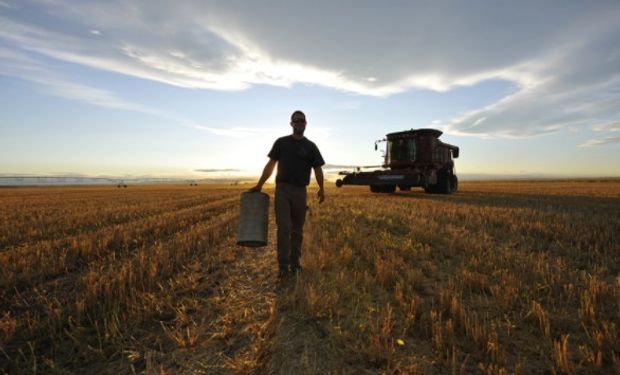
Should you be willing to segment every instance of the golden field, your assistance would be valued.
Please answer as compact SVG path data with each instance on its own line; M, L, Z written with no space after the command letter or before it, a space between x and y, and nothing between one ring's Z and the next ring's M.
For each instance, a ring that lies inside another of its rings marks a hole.
M328 188L325 204L310 201L305 233L302 274L280 283L276 280L275 228L271 211L270 244L263 249L240 248L234 244L242 186L171 186L2 188L0 197L0 373L19 373L272 374L620 374L620 180L597 180L496 182L463 182L454 196L426 195L420 190L391 194L373 194L363 187Z

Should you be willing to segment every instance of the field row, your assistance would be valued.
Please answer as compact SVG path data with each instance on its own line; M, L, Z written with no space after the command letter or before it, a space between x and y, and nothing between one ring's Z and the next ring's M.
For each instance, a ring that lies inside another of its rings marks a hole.
M190 190L182 194L173 194L169 191L157 194L149 191L143 192L133 192L129 196L124 190L107 192L107 194L90 192L90 196L80 190L63 194L47 196L44 189L34 203L25 201L23 197L3 198L0 213L3 219L0 223L0 252L32 241L59 239L82 232L96 230L102 227L129 222L138 219L162 213L191 207L230 196L230 192L214 190L200 194Z
M220 246L233 232L238 215L238 191L229 193L228 198L135 221L68 239L67 246L34 249L22 248L19 253L26 260L22 260L11 251L0 255L14 258L0 258L8 268L2 267L3 280L10 288L2 288L0 320L0 343L7 361L1 361L0 370L15 373L30 369L35 362L43 369L68 368L79 369L88 358L105 362L124 354L132 345L132 336L154 322L175 320L177 315L182 313L174 303L174 294L179 286L185 288L198 280L187 280L188 267L199 267L202 280L221 265L226 250ZM130 368L124 367L119 371L126 372ZM30 352L24 352L22 348L30 348Z
M305 282L287 302L310 319L318 320L329 339L324 368L315 368L317 373L338 369L353 373L356 366L414 373L539 373L543 368L557 373L620 372L618 329L620 321L620 246L616 240L620 229L620 200L600 197L579 198L579 191L563 189L566 196L547 195L540 188L537 199L531 186L527 195L513 189L501 195L490 189L487 194L476 186L466 186L462 193L448 197L426 196L421 194L371 195L360 189L336 193L326 207L314 211L309 219L315 244L305 256L307 272ZM351 366L341 364L344 357Z
M127 217L117 203L120 192L112 189L76 191L75 200L53 200L45 207L44 198L34 195L42 212L64 212L68 218L44 236L14 240L0 255L0 372L127 373L154 369L173 373L181 368L224 373L254 369L271 373L396 373L427 374L464 373L502 374L575 373L620 373L620 220L620 181L490 182L462 183L458 193L447 196L420 193L373 194L363 187L328 188L325 204L310 203L304 242L303 274L270 288L276 269L274 243L261 250L264 256L235 258L234 238L241 188L191 190L187 187L144 188L142 202L138 189L132 192ZM23 204L12 190L0 206L11 211ZM250 295L265 305L259 314L243 297ZM84 211L73 205L88 201L89 192L98 203ZM186 366L177 367L172 354L183 350ZM101 226L91 226L98 212L108 212ZM155 367L149 353L159 353L159 367ZM229 270L231 256L237 263ZM234 295L242 285L245 293ZM41 190L19 192L27 195ZM23 227L40 225L33 221Z
M19 287L23 284L35 284L53 277L71 272L101 258L122 257L129 251L138 247L155 243L183 229L219 213L233 210L238 200L237 196L176 211L168 212L118 225L108 226L92 232L88 232L52 241L41 241L22 248L17 248L0 253L0 286L15 286Z

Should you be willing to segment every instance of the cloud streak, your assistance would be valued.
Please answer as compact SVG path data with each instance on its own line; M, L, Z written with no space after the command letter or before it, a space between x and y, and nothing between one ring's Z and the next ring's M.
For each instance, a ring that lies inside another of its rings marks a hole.
M297 84L311 84L364 95L387 96L413 89L444 91L493 79L512 82L518 89L516 93L486 107L440 121L441 128L452 133L485 137L527 137L565 129L576 131L587 129L615 131L614 127L602 129L599 124L617 124L620 116L620 5L615 1L582 2L578 1L522 1L493 6L486 1L453 2L449 1L392 3L388 5L371 1L318 1L309 3L281 1L269 1L258 4L238 0L185 1L179 4L165 1L117 1L97 2L24 0L19 2L0 1L0 40L12 47L36 52L56 59L181 87L220 90L242 90L255 85L291 86ZM38 82L58 89L57 95L78 99L83 92L85 100L105 106L123 108L117 99L107 93L54 81L49 75ZM253 131L243 128L226 129L198 124L194 127L222 136L250 137ZM21 69L3 64L5 69Z
M325 164L322 169L331 170L335 170L352 169L361 168L359 169L368 168L379 168L382 166L378 165L367 166L355 165L350 165L330 164Z
M593 126L593 129L597 131L620 131L620 121L616 122L607 123L597 124Z
M198 172L212 173L229 172L239 172L243 171L239 169L223 168L225 169L210 168L207 168L203 169L196 169L193 171Z
M109 91L76 82L71 79L56 73L26 53L6 48L0 46L0 75L8 76L21 79L35 84L43 93L100 107L129 111L150 115L165 119L177 125L208 132L215 135L232 138L248 138L263 134L272 134L281 129L270 128L233 127L229 128L200 125L179 115L123 99L114 92Z
M276 128L261 128L239 127L232 127L228 128L207 126L191 123L189 126L195 129L207 131L211 133L216 135L234 138L248 138L257 136L263 134L271 134L281 130Z
M0 74L17 78L34 83L44 92L48 94L97 106L125 110L159 116L168 116L165 112L146 106L124 100L115 94L109 91L78 83L54 73L35 59L23 53L2 47L0 47Z
M606 137L602 139L597 139L589 140L584 143L579 145L579 147L585 147L602 146L616 143L620 143L620 136L614 136L612 137Z

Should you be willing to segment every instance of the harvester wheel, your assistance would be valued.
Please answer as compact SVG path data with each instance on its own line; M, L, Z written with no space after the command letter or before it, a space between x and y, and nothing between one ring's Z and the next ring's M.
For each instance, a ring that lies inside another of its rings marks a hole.
M396 189L396 185L370 185L370 191L374 193L394 193Z
M386 185L382 187L382 192L387 193L394 193L396 189L396 185Z
M456 175L451 175L450 178L450 189L451 193L455 193L457 191L458 187L458 179Z
M439 193L444 194L449 194L451 193L450 184L450 174L448 170L443 169L438 172L437 180L437 188Z
M432 194L450 194L455 191L457 185L453 184L453 178L457 178L450 171L445 169L442 169L437 172L437 183L431 186L425 187L425 193Z
M343 183L342 179L338 179L336 182L336 186L339 188L343 186Z

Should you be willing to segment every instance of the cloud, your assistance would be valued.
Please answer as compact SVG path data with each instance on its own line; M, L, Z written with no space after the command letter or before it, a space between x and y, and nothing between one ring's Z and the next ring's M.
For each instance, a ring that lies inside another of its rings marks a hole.
M608 137L600 139L595 139L589 140L584 143L579 145L578 147L586 147L601 146L610 144L615 143L620 143L620 136L616 136L612 137Z
M603 123L616 123L620 115L620 22L620 5L615 1L519 1L496 5L480 0L469 1L399 2L386 4L374 1L318 1L308 2L266 1L259 4L240 0L185 1L181 3L155 0L88 2L64 0L24 0L14 4L0 0L5 9L0 16L0 40L8 45L37 52L53 58L182 87L222 90L242 90L257 84L287 87L297 84L311 84L364 95L387 96L413 89L444 91L493 79L511 82L518 88L515 93L489 106L440 121L441 127L451 133L487 137L525 137L564 129L579 130ZM227 130L205 126L206 131L233 137L250 136L244 129ZM102 94L92 93L92 101Z
M200 130L207 131L213 134L226 137L237 138L245 138L256 137L256 136L269 134L270 135L276 134L282 129L276 128L261 128L239 127L235 126L226 128L227 127L215 127L202 125L189 122L188 125L189 127Z
M557 131L558 129L581 130L587 129L602 130L601 125L617 124L620 113L620 98L618 94L620 87L620 58L609 53L611 46L617 43L615 36L606 35L599 40L584 44L580 43L560 51L544 60L540 60L535 70L530 72L531 77L540 77L531 84L522 85L516 93L486 107L464 114L442 124L445 131L466 135L484 135L514 137L518 138Z
M347 165L329 164L325 164L322 169L331 170L354 169L357 168L378 168L382 166L378 165L369 166L351 165Z
M215 169L208 168L204 169L196 169L193 171L198 172L202 172L211 173L218 172L216 173L223 172L240 172L243 170L237 169L232 169L228 168L220 169Z
M177 125L209 132L215 135L236 138L248 138L263 134L273 134L280 130L276 128L257 128L241 127L221 128L202 125L197 124L176 114L164 111L144 105L125 100L117 95L116 93L76 82L67 77L59 75L28 54L0 46L0 75L10 76L34 83L43 93L96 106L136 112L161 117Z
M594 130L599 131L620 131L620 120L616 122L607 123L595 124L593 127Z
M338 102L334 104L334 108L336 109L343 110L356 110L360 109L362 105L361 101L353 100L348 100L346 101Z
M169 116L162 111L139 104L124 100L112 92L72 81L55 73L35 59L23 53L0 46L0 74L18 78L34 83L45 93L93 105L104 107L131 111L160 116Z

